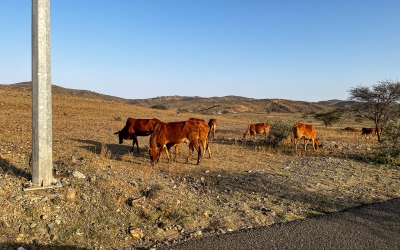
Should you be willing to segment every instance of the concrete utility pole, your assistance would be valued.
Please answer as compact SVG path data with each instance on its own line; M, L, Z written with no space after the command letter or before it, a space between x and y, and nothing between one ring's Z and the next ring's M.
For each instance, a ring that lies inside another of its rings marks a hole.
M32 184L38 188L53 187L55 181L52 174L52 112L51 89L51 67L50 44L50 0L32 0L32 160Z

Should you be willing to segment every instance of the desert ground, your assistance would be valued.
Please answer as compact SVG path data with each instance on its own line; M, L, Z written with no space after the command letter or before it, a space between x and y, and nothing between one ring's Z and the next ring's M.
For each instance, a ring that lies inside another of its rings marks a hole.
M116 101L63 94L53 94L53 175L63 186L58 188L25 192L22 187L30 181L31 127L31 91L0 88L0 249L15 249L20 246L29 249L150 249L180 241L238 230L265 226L315 216L320 216L358 205L384 201L400 197L400 168L381 165L374 161L374 156L380 149L375 136L361 137L361 126L372 127L369 121L357 122L350 116L331 127L325 128L322 123L300 113L248 112L228 112L221 114L201 114L190 112L179 112L173 109L163 110L133 105ZM180 145L177 161L168 163L165 154L157 165L151 167L148 150L149 137L139 137L140 152L128 153L133 141L119 143L115 132L123 128L128 117L141 118L157 118L165 122L185 120L193 116L208 121L212 117L218 120L217 138L210 143L212 158L206 154L198 166L194 156L185 164L188 148L185 144ZM266 122L271 124L283 120L295 124L297 121L315 124L321 147L316 153L310 146L305 152L303 147L296 154L292 144L283 142L277 147L270 146L261 134L256 141L242 139L249 123ZM344 130L350 126L354 131Z

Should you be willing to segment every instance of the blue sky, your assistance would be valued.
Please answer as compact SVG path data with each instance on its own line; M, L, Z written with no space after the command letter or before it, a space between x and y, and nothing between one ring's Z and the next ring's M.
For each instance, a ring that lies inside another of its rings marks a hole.
M52 84L68 88L90 90L96 92L131 99L138 99L172 95L208 97L234 95L261 99L274 98L308 101L317 101L333 99L347 99L349 89L358 85L371 85L386 79L400 80L400 0L295 1L215 0L211 1L163 0L51 0L51 32ZM0 84L9 84L31 80L31 0L0 0Z

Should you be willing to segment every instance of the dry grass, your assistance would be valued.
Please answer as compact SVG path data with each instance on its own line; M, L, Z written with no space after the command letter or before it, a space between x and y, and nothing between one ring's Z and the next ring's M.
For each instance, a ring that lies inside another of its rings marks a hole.
M94 249L129 246L144 247L175 239L195 237L193 233L199 230L212 233L261 226L323 214L354 206L400 197L400 169L373 165L370 161L376 150L376 138L361 138L360 133L343 131L346 126L361 128L364 124L356 124L351 117L333 128L326 129L311 118L303 119L301 114L271 114L261 113L231 114L215 117L185 113L178 116L174 110L156 110L114 102L61 95L53 95L53 156L55 176L61 180L64 188L44 191L22 192L22 185L30 176L29 160L31 148L31 96L29 91L0 90L0 172L1 176L0 183L0 219L10 226L0 228L0 243L18 243L60 246L79 246ZM183 164L188 151L187 146L182 145L176 162L167 163L165 155L155 167L151 167L147 149L149 137L139 137L140 153L128 154L132 141L119 145L117 137L113 133L123 127L127 117L148 118L156 117L164 121L184 120L193 116L204 119L218 118L217 139L211 144L212 158L205 157L198 166L194 155L188 164ZM295 154L291 145L272 148L262 142L242 141L248 123L271 122L278 119L311 122L317 125L318 135L323 146L318 152L308 151ZM38 234L37 229L50 224L56 228L56 236ZM75 179L71 175L75 169L85 174L87 179ZM76 190L76 198L71 200L65 199L65 193L70 189ZM136 239L135 230L142 232L144 238ZM20 226L27 227L21 237ZM31 227L34 222L37 226Z

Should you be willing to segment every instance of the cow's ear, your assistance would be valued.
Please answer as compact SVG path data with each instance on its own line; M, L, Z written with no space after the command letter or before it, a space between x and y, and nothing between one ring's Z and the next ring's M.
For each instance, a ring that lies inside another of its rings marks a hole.
M120 131L118 131L113 134L119 134Z

